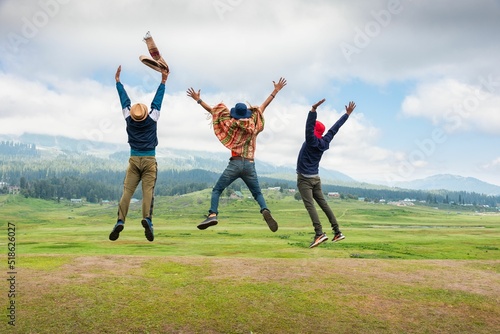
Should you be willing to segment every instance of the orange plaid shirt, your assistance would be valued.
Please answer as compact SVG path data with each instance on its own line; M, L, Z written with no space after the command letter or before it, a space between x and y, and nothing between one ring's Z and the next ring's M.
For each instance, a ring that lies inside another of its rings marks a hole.
M215 135L224 146L231 150L233 156L241 156L247 159L253 159L254 157L256 146L256 137L264 128L264 117L259 107L249 108L253 111L251 117L246 119L236 119L230 116L230 110L222 103L220 103L213 108L212 109L212 122Z

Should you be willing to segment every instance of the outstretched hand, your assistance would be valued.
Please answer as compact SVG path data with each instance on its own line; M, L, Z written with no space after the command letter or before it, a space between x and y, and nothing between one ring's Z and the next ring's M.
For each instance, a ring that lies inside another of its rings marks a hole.
M161 71L162 77L161 81L164 85L166 81L167 81L169 73L170 73L168 69L166 69L162 68Z
M345 106L346 112L349 116L352 113L356 106L356 104L352 101L350 101L348 105L349 106Z
M275 83L275 81L273 81L274 89L275 87L276 92L280 91L287 83L285 78L281 77L280 78L278 82L279 83Z
M324 100L326 99L323 99L319 101L313 105L312 104L312 108L311 110L315 112L318 106L319 106L326 101Z
M201 95L200 94L201 90L197 90L199 91L197 93L191 86L187 91L187 95L191 97L195 100L197 101L199 100Z
M116 82L120 82L120 81L121 66L120 64L116 72L115 77Z

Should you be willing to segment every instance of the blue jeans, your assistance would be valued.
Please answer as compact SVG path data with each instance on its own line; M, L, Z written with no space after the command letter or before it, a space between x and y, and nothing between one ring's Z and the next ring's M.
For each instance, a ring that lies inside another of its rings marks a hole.
M259 184L254 162L245 159L243 160L230 160L228 165L219 178L215 186L213 187L211 199L211 206L208 213L214 213L218 214L219 199L222 192L233 182L238 178L242 179L252 194L254 198L259 204L261 211L267 208L267 206Z

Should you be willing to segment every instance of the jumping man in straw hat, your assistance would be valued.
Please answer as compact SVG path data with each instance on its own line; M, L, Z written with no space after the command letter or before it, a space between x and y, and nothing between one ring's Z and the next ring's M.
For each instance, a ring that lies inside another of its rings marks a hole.
M230 110L222 103L212 107L200 99L200 89L197 93L192 87L186 93L212 115L212 121L215 134L222 144L231 150L231 157L228 165L213 188L211 198L211 204L207 218L197 226L201 231L218 223L218 206L221 193L236 179L241 178L247 186L260 207L260 211L272 232L277 231L278 225L267 206L259 185L257 174L255 169L254 156L256 145L256 137L264 128L264 111L280 90L287 84L285 78L280 78L278 84L273 81L274 90L259 108L250 105L249 109L244 103L238 103Z
M131 102L120 80L121 64L117 70L115 77L123 114L126 122L126 129L128 136L128 142L131 148L128 168L125 177L123 194L119 203L118 212L118 220L108 238L113 241L117 240L121 231L123 230L131 199L140 181L142 181L142 191L143 195L142 206L142 212L143 218L141 223L145 230L145 235L148 241L154 241L152 217L154 200L154 190L157 174L157 164L155 156L155 148L158 144L157 131L157 122L160 116L160 112L165 90L165 86L169 73L166 69L162 70L162 75L161 82L152 101L150 110L143 103L137 103L131 106Z

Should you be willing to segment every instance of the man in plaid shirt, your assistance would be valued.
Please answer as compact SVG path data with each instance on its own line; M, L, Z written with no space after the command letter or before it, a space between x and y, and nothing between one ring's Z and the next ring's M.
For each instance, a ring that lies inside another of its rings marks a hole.
M280 78L277 84L273 80L274 90L260 107L252 106L248 107L243 103L238 103L229 110L222 102L213 107L201 100L200 90L196 91L191 87L186 93L212 115L212 121L215 134L222 144L231 150L231 157L228 165L213 188L211 198L211 204L207 218L196 227L201 230L218 224L218 209L220 194L233 182L239 178L243 180L259 205L261 214L272 232L278 231L278 225L267 206L259 185L258 178L255 168L254 156L255 152L257 135L264 129L264 111L280 90L287 84L285 78Z

